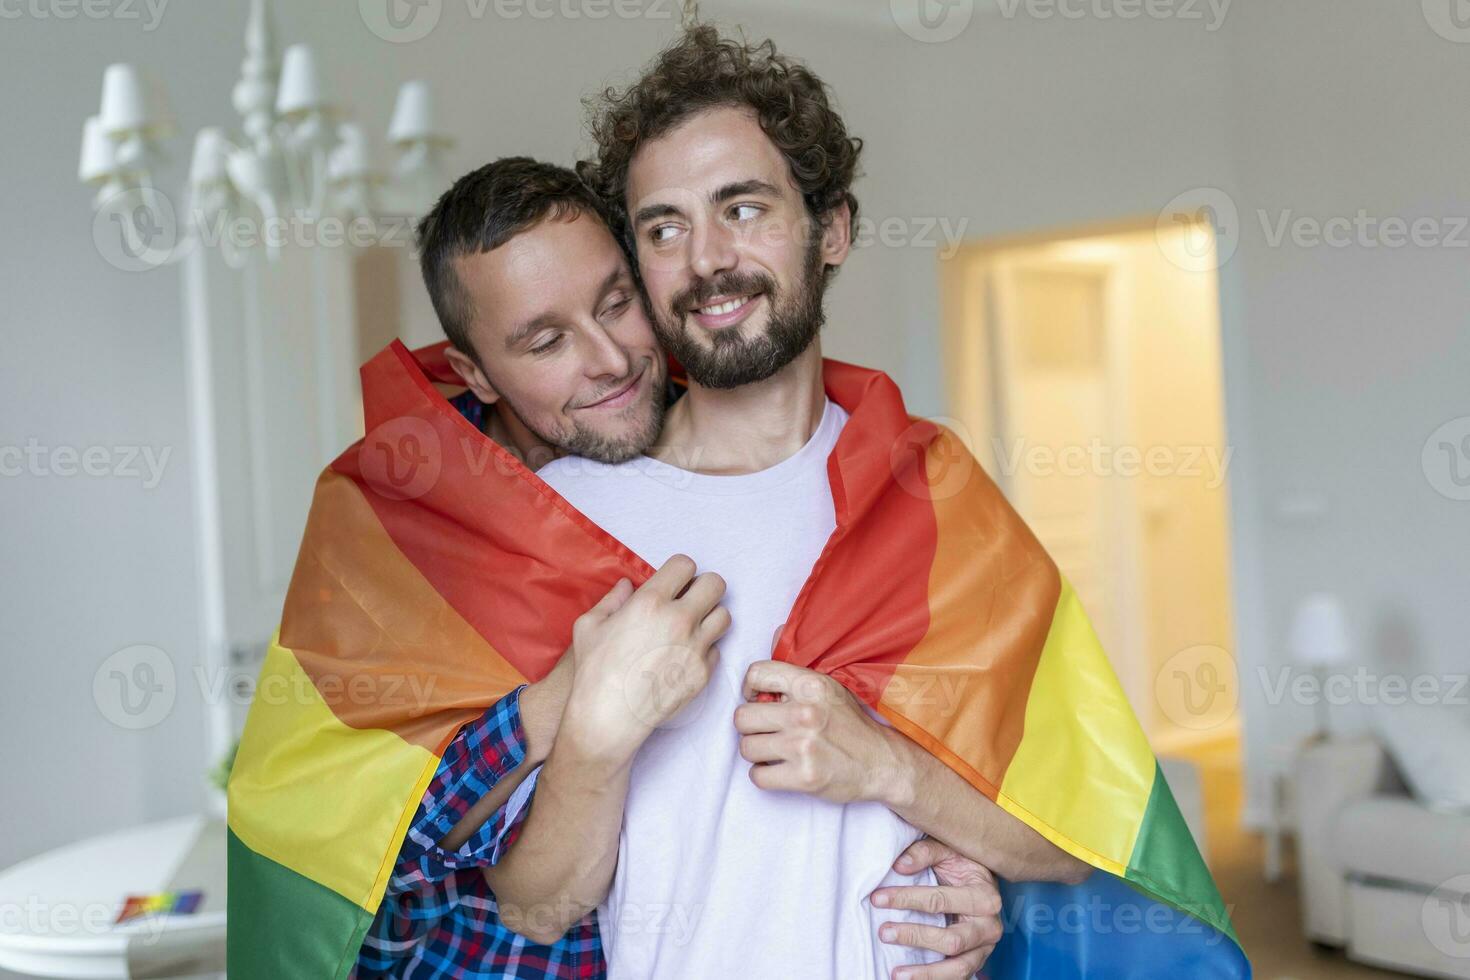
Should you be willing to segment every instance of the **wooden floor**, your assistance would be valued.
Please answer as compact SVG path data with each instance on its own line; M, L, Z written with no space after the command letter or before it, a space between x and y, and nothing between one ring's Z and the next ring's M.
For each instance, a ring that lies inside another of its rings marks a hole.
M1179 753L1199 766L1204 797L1208 859L1243 945L1252 962L1256 980L1354 980L1358 978L1401 978L1405 975L1353 964L1339 951L1320 951L1303 937L1294 857L1289 840L1286 845L1282 880L1272 885L1264 877L1264 844L1261 836L1241 828L1240 819L1243 797L1238 743L1232 738Z

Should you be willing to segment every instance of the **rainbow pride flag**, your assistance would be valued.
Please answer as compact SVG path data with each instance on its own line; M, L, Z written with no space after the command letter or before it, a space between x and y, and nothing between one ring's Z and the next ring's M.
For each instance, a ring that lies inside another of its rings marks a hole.
M342 978L349 972L382 896L410 818L453 734L516 685L545 676L569 643L572 623L623 575L641 583L654 571L466 421L444 397L457 383L439 344L413 353L396 341L362 368L366 433L320 476L279 629L266 658L229 785L229 973L234 978ZM1249 977L1250 971L1218 892L1074 592L1014 510L953 433L907 414L896 386L880 373L828 360L823 371L827 393L851 415L828 464L838 526L796 601L773 657L829 673L1002 807L1098 871L1080 886L1005 885L1007 934L986 969L987 977Z

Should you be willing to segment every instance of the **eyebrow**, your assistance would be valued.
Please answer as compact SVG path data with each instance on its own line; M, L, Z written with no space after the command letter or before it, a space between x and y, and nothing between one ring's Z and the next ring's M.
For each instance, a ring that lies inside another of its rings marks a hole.
M761 194L775 197L779 196L779 189L770 182L760 179L750 179L726 184L714 190L709 196L711 203L716 204L724 203L736 197L753 194ZM649 220L676 215L682 213L672 203L658 203L639 209L634 216L634 225L641 225Z
M506 338L505 345L507 350L512 350L537 332L560 321L559 314L549 311L540 314L516 327ZM619 282L625 275L624 269L620 265L613 268L600 284L596 293L599 300Z

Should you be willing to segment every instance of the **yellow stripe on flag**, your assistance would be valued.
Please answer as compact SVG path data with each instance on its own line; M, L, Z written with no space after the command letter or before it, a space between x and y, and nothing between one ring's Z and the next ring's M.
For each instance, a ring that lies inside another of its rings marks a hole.
M1155 758L1074 591L1064 577L1053 621L1034 677L1026 709L1023 738L1003 780L998 803L1033 826L1039 819L1063 837L1047 834L1054 842L1106 871L1122 876L1134 848L1155 778Z
M266 654L250 715L229 784L229 827L251 850L334 891L370 912L374 912L386 887L399 837L413 810L404 810L405 787L416 787L408 798L418 801L437 767L438 758L431 752L382 729L353 729L337 719L291 651L280 645L277 634Z

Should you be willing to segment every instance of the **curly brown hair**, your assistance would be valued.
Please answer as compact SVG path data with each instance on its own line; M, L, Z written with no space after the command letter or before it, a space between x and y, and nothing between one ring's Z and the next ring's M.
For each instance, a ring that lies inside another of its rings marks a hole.
M715 108L734 106L753 109L761 127L786 160L810 216L824 227L837 206L848 204L850 234L858 216L858 201L851 191L863 140L849 135L842 118L830 102L826 83L802 64L778 53L771 39L757 44L722 38L714 26L697 23L657 56L638 81L621 91L611 87L586 102L589 128L597 146L597 159L578 164L578 172L605 200L615 232L633 252L624 197L630 162L643 144L661 137L690 117Z

